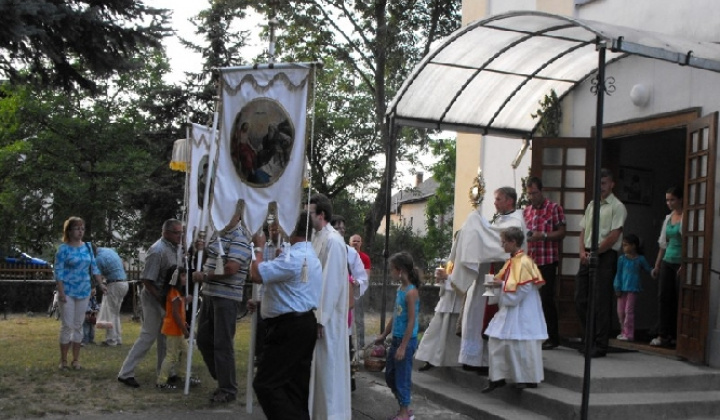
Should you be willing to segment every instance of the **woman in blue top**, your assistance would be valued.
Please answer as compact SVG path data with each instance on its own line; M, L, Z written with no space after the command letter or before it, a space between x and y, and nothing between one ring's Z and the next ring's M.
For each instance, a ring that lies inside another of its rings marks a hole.
M414 420L413 412L409 408L411 400L411 377L413 356L417 348L419 301L418 288L420 284L420 273L414 266L412 256L406 252L399 252L390 257L391 275L402 284L397 291L393 316L388 322L383 333L375 339L375 344L382 344L388 335L392 334L391 346L388 352L385 370L386 383L391 389L398 401L400 408L393 420Z
M658 243L660 247L652 274L653 278L658 278L658 313L657 336L649 344L653 346L672 346L676 336L679 287L682 276L682 270L681 260L682 246L683 190L677 187L670 187L665 195L667 205L671 212L666 218L662 226Z
M82 241L85 229L83 218L71 217L64 222L63 235L63 242L56 253L54 271L62 317L60 333L60 352L61 358L60 369L68 369L67 355L71 345L73 360L71 366L76 370L81 368L79 357L83 333L82 328L91 292L91 283L90 272L100 281L100 273L96 264L90 245Z
M617 298L617 311L622 333L616 338L625 341L634 341L635 300L638 292L642 291L640 273L642 268L650 273L652 268L643 255L639 255L640 240L635 234L628 234L623 238L622 245L623 254L618 259L616 275L614 281L614 288Z

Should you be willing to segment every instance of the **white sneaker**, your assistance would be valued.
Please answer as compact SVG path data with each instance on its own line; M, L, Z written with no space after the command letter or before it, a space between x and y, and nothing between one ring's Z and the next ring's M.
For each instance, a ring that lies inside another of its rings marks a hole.
M623 341L629 341L628 337L627 337L622 334L621 334L617 336L617 339Z

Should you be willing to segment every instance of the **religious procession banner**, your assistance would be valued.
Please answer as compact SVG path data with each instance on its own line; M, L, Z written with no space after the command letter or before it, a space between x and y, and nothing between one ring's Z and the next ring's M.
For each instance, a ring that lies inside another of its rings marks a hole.
M192 244L195 237L202 227L198 226L200 222L200 212L202 209L206 183L208 178L209 156L210 146L212 139L212 128L196 124L191 124L188 142L189 159L188 160L189 176L188 185L186 233L186 244ZM213 233L212 224L209 224L207 238Z
M300 210L304 161L308 86L311 81L312 64L278 64L270 68L221 68L221 99L220 140L211 213L215 229L222 229L231 219L237 209L242 212L243 223L252 233L259 232L271 208L277 212L276 216L282 230L288 234L292 232Z

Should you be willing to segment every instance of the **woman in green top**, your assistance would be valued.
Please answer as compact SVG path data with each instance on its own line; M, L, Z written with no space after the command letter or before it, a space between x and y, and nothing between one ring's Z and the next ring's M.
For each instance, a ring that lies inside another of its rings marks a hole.
M683 190L677 187L670 187L665 194L667 206L672 211L666 218L663 224L658 242L660 247L652 274L655 279L659 277L658 294L658 313L657 336L649 344L653 346L673 346L676 334L679 286L682 275L681 253L682 245Z

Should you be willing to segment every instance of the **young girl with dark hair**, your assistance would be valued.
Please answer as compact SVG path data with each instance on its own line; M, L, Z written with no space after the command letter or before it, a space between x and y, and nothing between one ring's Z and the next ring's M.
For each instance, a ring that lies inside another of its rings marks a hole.
M413 260L410 254L406 252L400 252L391 256L389 261L393 278L400 282L396 295L393 317L389 320L383 333L375 339L375 344L382 344L388 335L392 334L391 346L388 352L385 370L385 379L398 401L400 408L393 420L414 420L413 412L409 408L411 401L411 386L412 360L417 347L419 300L420 273L414 266Z
M635 304L637 293L642 290L640 272L642 268L651 274L652 268L646 259L640 252L640 242L638 237L632 233L624 236L622 243L623 254L618 259L616 275L614 281L614 288L617 298L617 311L622 333L616 338L625 341L634 341L634 332Z

